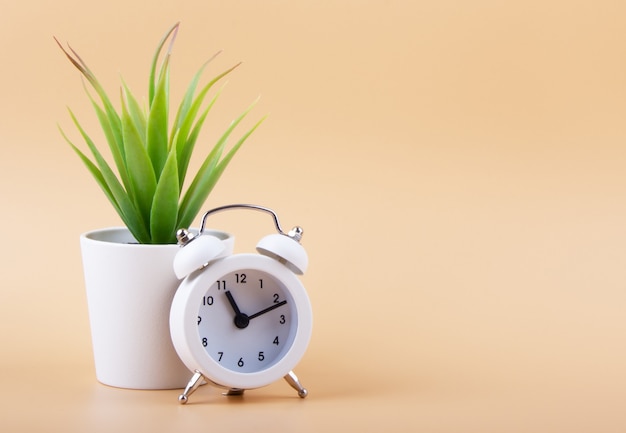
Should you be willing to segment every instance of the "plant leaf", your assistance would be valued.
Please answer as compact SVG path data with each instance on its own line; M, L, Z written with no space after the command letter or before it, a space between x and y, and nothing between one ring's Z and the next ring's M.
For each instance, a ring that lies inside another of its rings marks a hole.
M114 137L113 143L116 149L111 149L114 154L118 154L124 157L124 144L121 129L121 120L104 89L95 76L78 54L78 53L68 46L71 54L62 46L55 37L55 41L70 61L83 75L87 79L101 99L106 115L111 126L111 131ZM120 167L116 160L116 164Z
M180 184L183 184L186 173L189 160L195 141L191 141L187 140L189 134L192 129L196 117L208 92L216 82L231 72L241 64L240 62L215 77L208 83L204 86L195 99L184 117L179 118L180 126L178 132L178 137L175 144L177 148L179 164L179 174ZM209 107L215 102L216 98L214 97ZM191 146L191 149L186 149L187 146Z
M75 145L71 142L63 130L59 127L61 134L66 141L72 148L82 161L92 175L107 197L120 217L124 220L123 213L101 172L95 164Z
M70 109L70 115L74 123L93 154L102 177L96 175L96 180L103 179L106 186L105 193L108 190L113 198L114 207L122 219L138 242L145 243L149 241L150 237L145 225L144 225L136 208L128 196L104 158L100 153L91 139L86 133ZM69 140L65 134L61 131L64 138L79 154L83 162L89 159ZM87 164L87 168L93 173L89 164Z
M175 237L178 209L179 192L176 151L172 149L169 154L157 185L151 210L150 225L151 237L152 243L160 244L165 243L176 243Z
M202 207L208 196L219 179L232 158L246 140L260 125L266 118L266 116L261 119L250 129L245 133L227 154L222 161L218 161L224 149L225 142L232 131L251 110L258 100L257 100L236 119L225 132L213 149L199 170L182 200L179 211L178 227L188 227Z
M124 99L122 97L122 129L125 146L126 156L126 162L131 186L135 203L142 217L146 227L150 226L149 222L153 198L156 187L156 179L152 165L146 149L143 145L139 134L126 106Z
M179 206L178 219L177 227L189 227L217 181L215 174L215 168L221 155L221 149L215 147L203 163L186 192Z
M159 178L162 170L168 156L168 116L169 94L169 61L170 57L168 54L164 61L164 65L162 69L155 95L149 108L147 128L147 149L157 181Z
M240 62L215 77L204 86L193 101L192 105L185 114L178 119L179 127L180 131L178 139L178 143L180 144L180 140L185 140L201 107L205 97L215 83L238 67L242 63Z
M197 195L196 189L198 188L198 185L203 183L202 179L208 177L212 167L216 166L223 152L227 139L235 128L245 117L259 100L257 99L236 119L232 121L230 125L217 142L205 160L202 165L184 196L180 206L179 217L187 213L187 207L193 196Z
M155 95L156 79L156 71L157 67L158 59L166 42L168 38L172 35L172 38L168 50L168 54L171 52L172 46L176 38L180 22L178 22L168 30L161 40L158 45L151 64L150 74L149 81L149 107L151 107ZM158 74L162 76L162 73Z
M180 104L175 118L173 124L172 135L170 145L174 142L174 132L179 130L183 121L187 116L188 111L193 101L195 92L196 89L202 74L207 65L222 52L220 50L204 63L196 73L192 79Z
M123 96L126 100L127 108L130 115L133 121L140 136L142 143L145 145L147 141L146 136L147 123L145 114L143 110L138 102L125 82L122 79L123 89Z
M177 146L178 155L179 175L180 188L182 188L183 184L194 147L205 120L210 110L213 106L221 93L221 89L212 99L204 111L200 116L187 138L181 146ZM174 137L175 142L178 142L177 137Z
M125 157L121 152L124 146L118 146L116 137L119 133L121 137L121 130L117 132L113 130L119 126L112 122L103 109L99 106L86 87L85 90L89 98L95 111L106 139L108 143L121 180L127 192L131 192L129 179L126 168Z

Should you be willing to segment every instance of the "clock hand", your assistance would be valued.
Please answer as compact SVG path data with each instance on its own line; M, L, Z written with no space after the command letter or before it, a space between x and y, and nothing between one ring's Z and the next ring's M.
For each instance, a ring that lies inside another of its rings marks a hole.
M236 315L238 315L242 314L235 301L233 296L230 291L226 291L225 294L228 300Z
M288 301L284 300L260 311L252 315L246 317L250 320L257 317L269 312L286 304L287 302Z
M229 302L235 313L234 323L237 328L242 329L246 328L249 323L249 317L245 314L241 312L235 301L233 296L230 291L226 291L225 294Z

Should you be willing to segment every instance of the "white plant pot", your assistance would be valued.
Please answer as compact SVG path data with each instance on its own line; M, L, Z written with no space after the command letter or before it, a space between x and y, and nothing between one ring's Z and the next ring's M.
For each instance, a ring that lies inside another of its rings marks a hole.
M96 375L97 380L104 384L116 387L138 389L167 389L184 388L190 377L190 372L179 359L172 344L169 329L169 314L172 299L180 283L173 272L173 259L180 246L174 245L139 245L126 228L109 228L86 233L80 236ZM233 236L223 232L208 231L225 241L227 255L232 253L234 242Z

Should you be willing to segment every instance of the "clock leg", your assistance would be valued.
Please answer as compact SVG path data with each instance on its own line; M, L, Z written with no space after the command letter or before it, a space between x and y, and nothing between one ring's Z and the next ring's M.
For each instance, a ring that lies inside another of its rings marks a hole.
M182 394L178 398L180 404L186 404L190 395L202 384L203 376L197 369L194 374L185 388Z
M302 386L297 377L292 370L283 378L287 381L288 384L298 392L298 396L302 398L304 398L308 395L308 391Z
M244 389L236 388L232 388L227 391L228 392L223 393L224 396L241 396L243 395L245 390Z

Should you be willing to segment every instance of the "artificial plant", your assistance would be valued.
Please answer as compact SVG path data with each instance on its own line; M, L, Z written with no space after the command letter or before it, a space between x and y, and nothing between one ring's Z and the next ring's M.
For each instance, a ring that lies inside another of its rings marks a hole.
M93 176L131 233L139 243L152 244L174 243L176 230L181 227L189 227L197 215L224 170L240 147L265 118L260 118L226 153L226 144L230 135L253 107L254 103L232 122L213 146L188 186L184 186L191 156L207 116L220 94L218 90L205 106L204 102L210 89L222 78L234 70L240 63L215 76L196 93L203 71L207 65L219 52L203 65L193 77L179 105L171 126L169 120L169 79L171 50L179 27L178 22L162 37L152 60L149 79L147 108L143 108L123 80L120 92L121 110L116 109L99 81L78 54L70 46L67 50L54 38L69 60L82 74L91 88L83 84L97 116L114 162L116 173L70 109L70 116L92 155L92 160L72 142L60 127L61 133ZM168 40L169 48L163 50Z

